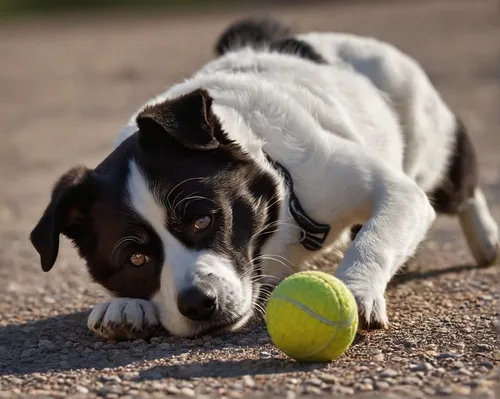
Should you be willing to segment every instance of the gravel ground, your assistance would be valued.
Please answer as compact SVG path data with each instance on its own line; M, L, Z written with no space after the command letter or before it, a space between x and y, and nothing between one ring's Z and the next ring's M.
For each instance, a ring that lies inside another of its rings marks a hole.
M258 323L243 333L189 340L170 337L161 331L148 342L100 342L85 327L90 306L106 299L98 287L89 282L84 266L65 241L58 262L50 274L41 273L37 256L26 238L47 202L50 187L57 176L74 163L96 164L107 153L116 132L140 103L163 87L193 72L211 56L211 46L220 29L242 13L228 11L204 15L79 18L24 22L0 27L0 123L2 130L0 141L0 398L32 395L51 397L163 397L169 395L224 397L251 397L348 396L410 399L435 396L489 398L500 397L499 380L500 353L493 325L498 312L500 275L498 267L478 269L473 266L455 219L440 219L417 256L391 286L388 293L391 330L360 335L342 358L329 364L302 364L286 359L270 342L264 327ZM412 2L333 3L300 8L284 7L266 10L286 21L294 22L300 29L332 29L374 35L398 44L421 61L447 100L470 127L483 170L481 180L497 217L500 221L500 137L498 133L500 101L500 55L498 13L495 1L432 1ZM329 271L335 266L325 257L315 266Z

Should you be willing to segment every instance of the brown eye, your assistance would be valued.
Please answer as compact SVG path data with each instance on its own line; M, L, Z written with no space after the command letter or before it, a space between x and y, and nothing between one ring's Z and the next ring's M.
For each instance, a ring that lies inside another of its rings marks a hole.
M142 266L148 262L149 260L149 258L143 254L137 253L133 255L132 255L129 260L132 265L138 267Z
M194 222L194 228L196 231L203 230L209 227L211 227L210 226L212 222L212 217L210 216L203 216L199 218Z

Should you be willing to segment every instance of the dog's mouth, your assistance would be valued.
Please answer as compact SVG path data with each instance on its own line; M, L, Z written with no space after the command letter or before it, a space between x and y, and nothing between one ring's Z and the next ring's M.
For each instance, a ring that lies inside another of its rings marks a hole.
M246 313L242 315L237 316L223 317L203 325L197 326L196 330L192 336L195 339L207 335L219 335L228 332L234 331L238 331L242 329L248 324L255 314L253 307Z

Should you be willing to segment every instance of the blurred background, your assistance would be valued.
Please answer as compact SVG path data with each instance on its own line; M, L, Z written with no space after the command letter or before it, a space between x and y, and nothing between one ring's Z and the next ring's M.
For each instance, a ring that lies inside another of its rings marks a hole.
M420 62L453 110L465 121L478 152L481 168L481 182L496 219L500 221L500 22L498 0L300 0L162 0L0 0L0 350L0 369L18 361L24 351L37 343L40 336L49 337L57 348L62 348L69 336L75 342L94 342L84 323L89 307L108 298L89 279L84 265L66 240L62 240L59 259L50 274L41 272L38 256L27 237L47 205L53 182L70 167L80 163L93 168L110 152L113 140L132 113L148 99L174 83L188 77L213 57L213 43L224 28L238 18L255 15L271 16L295 27L296 31L341 31L377 37L395 44ZM388 291L393 330L361 346L361 352L370 347L399 355L404 347L397 343L406 333L423 347L431 342L437 350L448 352L457 340L469 355L459 358L473 367L480 354L472 354L477 342L492 348L491 320L498 308L500 277L497 268L479 270L474 267L456 220L440 218L405 280ZM58 351L48 363L44 352L41 356L26 357L17 370L40 371L59 367ZM93 360L83 355L72 360L71 367L94 367ZM402 364L389 356L385 367L399 368ZM456 375L450 371L446 378L456 382ZM366 365L373 359L358 354ZM108 367L118 364L110 360Z
M82 290L86 290L86 270L64 240L59 262L49 276L40 272L37 256L27 240L28 234L46 206L52 185L58 176L77 163L94 167L109 153L113 139L134 111L150 97L157 94L173 83L189 76L213 57L213 45L220 32L235 19L253 15L272 16L294 27L295 31L332 30L374 36L395 44L420 61L450 105L465 121L479 150L483 169L481 178L492 201L500 202L499 156L500 84L498 6L496 0L403 0L395 1L231 0L0 0L0 187L0 278L0 293L9 288L30 291L30 283L54 288L55 280L66 286L72 282ZM456 245L462 259L470 259L455 223L444 220L436 229L442 245Z
M49 276L40 272L37 256L26 238L47 204L52 185L58 176L77 163L94 167L109 153L113 139L132 113L151 96L156 95L170 85L190 75L212 58L214 41L223 29L234 20L249 15L272 16L293 26L296 31L333 30L372 36L391 42L419 60L452 108L466 121L480 155L483 172L481 178L491 201L500 203L500 136L498 132L500 113L500 35L498 5L495 0L401 0L397 1L241 0L0 0L0 215L0 278L0 292L30 290L30 283L53 290L56 281L65 286L72 283L82 290L87 290L85 269L65 241L59 262ZM442 245L456 245L461 260L471 260L455 222L444 220L434 229Z

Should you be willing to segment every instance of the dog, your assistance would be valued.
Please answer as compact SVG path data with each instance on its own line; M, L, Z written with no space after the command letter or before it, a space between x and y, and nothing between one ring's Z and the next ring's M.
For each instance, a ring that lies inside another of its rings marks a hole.
M173 335L191 337L243 328L254 315L262 312L272 288L288 275L303 269L319 254L337 249L344 252L335 274L351 290L357 302L361 328L376 329L389 327L384 294L388 283L424 239L437 214L457 215L476 264L493 265L498 255L498 230L478 181L477 157L463 121L448 107L418 62L389 43L349 34L319 32L293 34L276 20L255 18L236 21L223 32L215 44L216 56L194 75L144 104L123 128L112 151L94 170L80 165L71 169L56 182L50 202L30 236L45 272L50 271L57 259L60 233L70 239L87 265L90 276L115 298L94 308L88 319L88 328L104 338L133 339L149 335L162 326Z

